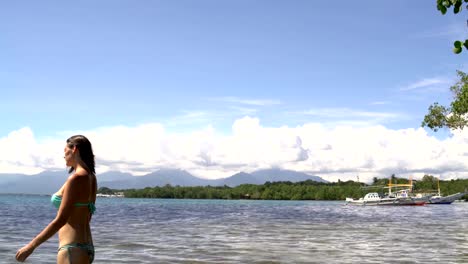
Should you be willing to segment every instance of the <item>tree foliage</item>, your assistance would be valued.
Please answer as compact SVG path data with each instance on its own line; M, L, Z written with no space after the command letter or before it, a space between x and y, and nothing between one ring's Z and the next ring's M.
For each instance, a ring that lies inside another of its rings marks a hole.
M422 125L424 127L428 127L434 131L444 127L452 129L462 129L468 125L468 74L461 71L457 71L457 75L459 76L460 80L450 88L454 98L449 107L438 104L437 102L429 106L428 113L424 118Z
M437 8L444 16L447 12L447 10L453 7L453 10L454 14L458 14L463 8L463 2L468 3L468 0L437 0ZM468 48L468 39L467 39L463 41L457 39L454 43L454 47L453 49L454 53L458 54L462 52L464 46L467 50ZM468 10L468 5L466 7Z
M307 181L294 183L290 182L267 182L263 185L245 184L235 187L221 186L187 187L166 185L161 187L149 187L142 189L135 189L123 190L125 197L130 198L200 199L244 199L267 200L339 200L344 201L346 197L360 198L369 192L378 192L382 193L387 190L381 187L387 186L389 178L381 179L375 178L372 185L352 181L332 183L320 183L309 180ZM443 193L448 194L464 191L468 186L468 180L458 180L454 181L440 181L440 186ZM429 175L421 180L415 183L415 191L434 192L437 190L437 183L434 177ZM393 183L408 183L407 179L399 178L393 175L392 180Z
M114 193L110 188L104 187L100 187L97 191L97 193L109 195L113 195Z

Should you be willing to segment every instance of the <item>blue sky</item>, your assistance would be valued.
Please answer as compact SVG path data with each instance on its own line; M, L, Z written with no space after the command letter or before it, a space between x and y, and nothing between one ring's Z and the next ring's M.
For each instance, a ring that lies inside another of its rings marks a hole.
M62 135L68 131L92 131L104 127L123 126L134 127L149 123L160 123L167 132L180 133L211 127L225 136L232 133L233 123L245 117L257 118L264 127L295 127L310 123L333 127L343 124L355 127L379 125L391 130L418 129L429 105L436 101L446 104L450 98L449 87L456 79L456 69L468 71L467 54L453 55L452 42L468 35L465 14L454 15L450 12L444 16L437 11L434 1L342 1L332 4L326 1L214 1L8 1L0 4L0 120L0 139L24 127L31 129L36 140ZM448 136L447 131L434 135L441 141Z

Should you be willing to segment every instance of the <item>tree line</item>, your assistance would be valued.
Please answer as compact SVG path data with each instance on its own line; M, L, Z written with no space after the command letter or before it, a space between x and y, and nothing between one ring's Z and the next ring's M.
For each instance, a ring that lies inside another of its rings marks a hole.
M331 183L321 183L310 180L293 183L288 181L284 182L267 182L261 185L247 184L243 184L235 187L223 186L197 186L191 187L166 185L164 186L149 187L142 189L112 190L105 187L99 189L99 193L111 194L115 192L123 192L125 197L130 198L150 198L183 199L244 199L267 200L345 200L346 197L358 198L362 197L369 192L378 192L382 194L389 190L382 188L388 184L389 179L374 179L372 184L365 184L360 182L348 181L344 182L340 181ZM440 190L443 195L447 195L465 191L468 187L468 179L456 179L458 180L440 181ZM433 193L437 192L438 186L437 178L430 175L426 175L419 181L413 182L414 192L425 193ZM392 183L408 183L408 179L397 178L393 174L391 178Z

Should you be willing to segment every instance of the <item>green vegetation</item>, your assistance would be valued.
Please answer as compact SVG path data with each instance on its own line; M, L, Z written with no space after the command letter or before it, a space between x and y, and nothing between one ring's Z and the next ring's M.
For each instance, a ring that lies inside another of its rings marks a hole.
M436 102L429 107L429 112L424 118L422 125L423 127L427 126L434 131L444 127L452 129L462 129L468 125L468 74L461 71L456 71L460 79L457 83L449 88L452 92L454 98L449 107L444 106L440 105Z
M132 198L165 198L188 199L246 199L269 200L343 200L347 197L357 198L362 197L369 192L382 192L387 189L381 187L388 185L388 179L380 179L374 178L373 184L369 185L353 181L330 183L323 183L315 182L310 180L296 183L286 182L267 182L262 185L245 184L235 187L224 186L220 187L207 186L203 187L185 187L168 185L161 187L149 187L142 189L119 190L124 193L125 197ZM441 192L446 195L463 191L468 188L468 179L462 180L440 181ZM437 188L437 179L431 175L427 175L420 181L414 183L415 192L436 192ZM398 178L393 175L391 179L393 183L408 183L409 180Z
M437 9L444 15L448 12L446 11L452 7L453 7L453 10L454 14L458 14L463 8L463 2L468 3L468 0L437 0ZM461 53L464 46L467 50L468 48L468 38L464 41L458 40L454 42L454 45L453 52L457 54ZM466 7L468 10L468 5Z
M102 187L98 189L97 192L97 193L102 194L109 195L113 195L115 194L114 191L109 188L105 187Z

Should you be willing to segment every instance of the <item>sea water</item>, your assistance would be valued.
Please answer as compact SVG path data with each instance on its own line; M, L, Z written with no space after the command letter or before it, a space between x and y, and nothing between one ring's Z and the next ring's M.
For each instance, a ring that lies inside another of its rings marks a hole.
M450 205L432 205L409 207L369 207L347 206L342 202L300 201L209 200L134 199L124 198L97 198L97 210L91 222L96 252L95 263L468 263L468 203L458 203ZM40 232L55 216L56 210L49 202L50 196L18 195L0 195L0 263L16 263L14 259L16 251ZM58 244L57 236L38 247L28 259L27 263L55 263Z

